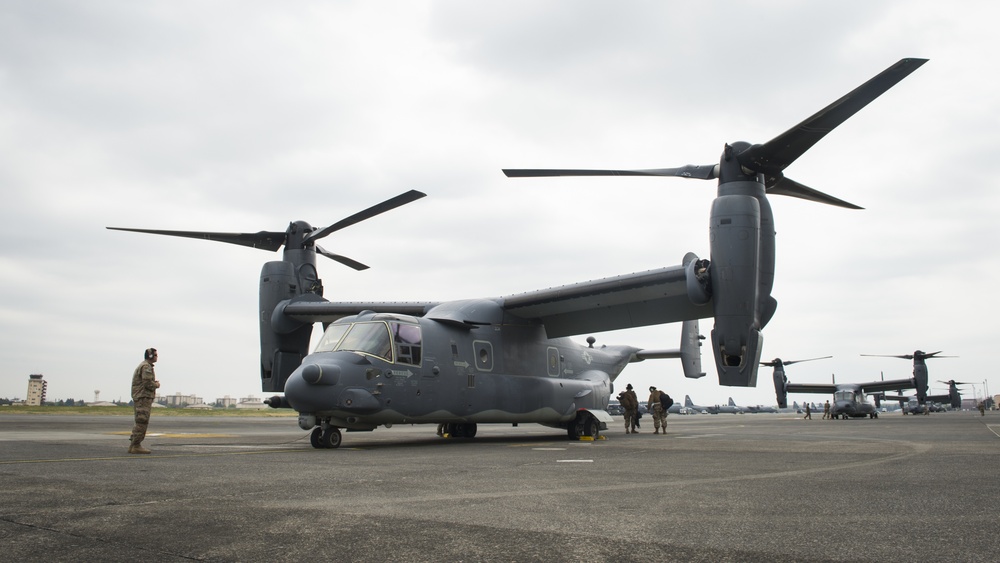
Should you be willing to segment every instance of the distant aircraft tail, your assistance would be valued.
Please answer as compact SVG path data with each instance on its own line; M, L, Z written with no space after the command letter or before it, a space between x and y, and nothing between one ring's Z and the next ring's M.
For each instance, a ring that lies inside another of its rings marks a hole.
M689 395L685 395L685 401L684 406L689 408L693 407L693 403Z

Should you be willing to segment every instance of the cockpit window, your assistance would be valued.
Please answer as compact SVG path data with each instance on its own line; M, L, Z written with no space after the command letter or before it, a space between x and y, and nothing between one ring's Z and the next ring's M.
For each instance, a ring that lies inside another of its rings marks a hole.
M422 341L421 331L420 327L416 325L393 322L389 324L396 350L396 357L398 362L413 365L420 365L421 361Z
M422 339L421 330L418 325L393 321L389 323L379 321L345 324L330 324L313 352L351 351L378 357L390 362L396 362L419 366L422 360Z
M331 324L325 331L323 336L315 348L314 352L329 352L334 351L344 335L350 327L350 324Z
M378 357L392 362L392 346L387 324L383 322L360 322L353 324L349 332L345 335L336 349L361 353Z

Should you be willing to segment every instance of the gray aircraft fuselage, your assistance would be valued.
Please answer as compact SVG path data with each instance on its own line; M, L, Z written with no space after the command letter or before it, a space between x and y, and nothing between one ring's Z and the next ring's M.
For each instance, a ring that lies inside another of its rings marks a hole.
M830 415L834 418L861 418L865 417L874 418L878 418L878 412L876 406L868 402L866 395L862 392L860 388L850 385L843 385L838 387L837 391L833 395L833 400L830 405Z
M303 427L313 428L316 418L349 430L370 430L380 425L416 423L509 423L530 422L563 427L577 417L578 410L605 411L612 393L612 383L639 348L623 346L589 347L566 338L546 339L543 327L526 322L517 323L508 317L502 325L470 326L396 314L364 313L331 323L315 352L307 356L286 382L284 400L304 418Z

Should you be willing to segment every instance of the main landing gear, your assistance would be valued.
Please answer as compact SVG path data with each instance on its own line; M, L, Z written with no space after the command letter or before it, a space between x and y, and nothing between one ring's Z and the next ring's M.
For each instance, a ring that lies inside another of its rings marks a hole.
M438 426L438 435L459 438L474 438L477 432L477 423L444 423Z
M589 437L590 439L597 440L600 434L600 421L590 413L585 411L579 411L574 421L570 423L567 429L568 435L571 440L577 440L583 437Z

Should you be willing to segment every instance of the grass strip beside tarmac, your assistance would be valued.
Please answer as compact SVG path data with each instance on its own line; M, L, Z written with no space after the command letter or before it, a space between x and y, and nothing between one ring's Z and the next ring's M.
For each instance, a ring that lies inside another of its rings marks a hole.
M31 415L35 414L56 415L83 415L130 416L134 414L133 407L127 405L117 406L34 406L10 405L0 407L0 415L7 414L20 414ZM235 417L293 417L299 414L292 409L244 409L226 408L198 409L158 407L154 407L155 416L172 416L183 417L206 416Z

